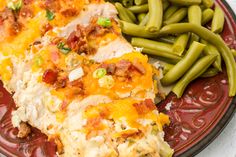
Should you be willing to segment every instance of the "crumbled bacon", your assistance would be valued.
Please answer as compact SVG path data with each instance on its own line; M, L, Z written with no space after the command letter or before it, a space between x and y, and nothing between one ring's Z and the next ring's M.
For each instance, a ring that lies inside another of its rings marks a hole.
M146 72L146 71L143 65L136 60L134 60L133 65L133 66L136 70L142 74L145 74Z
M139 103L137 103L133 104L133 105L138 113L139 114L145 114L156 109L156 107L152 100L150 99L145 99L145 100Z
M64 17L70 17L75 16L79 13L78 12L75 8L67 8L69 9L64 9L60 11L62 15L66 16Z
M132 65L133 64L129 61L126 60L123 60L119 61L117 64L116 62L116 66L115 75L117 76L126 77L129 73L128 69L129 71L129 69Z
M18 127L19 131L17 135L17 137L21 138L25 138L26 137L31 133L31 129L29 125L27 123L23 122L21 122L19 128Z
M23 6L20 11L19 14L20 17L26 18L30 17L31 19L33 16L33 12L29 6Z
M84 32L84 27L80 26L81 25L78 25L76 31L73 31L69 36L67 40L67 43L70 48L76 52L80 53L78 54L84 53L89 54L90 50L89 49L88 43L86 37L85 30Z
M17 23L17 19L16 16L11 9L6 8L5 10L4 8L4 10L0 12L0 18L2 22L1 22L3 26L2 28L4 29L5 36L11 36L15 35L21 30L22 26L18 21Z
M41 29L40 30L42 35L43 35L47 32L53 28L49 23L42 25Z
M33 0L23 0L24 4L27 5L33 2Z
M97 23L98 18L96 17L92 17L90 21L90 25L89 23L88 27L86 27L86 33L88 37L89 35L89 38L94 39L98 37L104 36L106 34L110 32L113 32L113 28L111 27L107 28L99 25Z
M45 0L44 5L45 8L54 12L58 12L61 8L61 7L59 2L54 0Z
M100 65L99 68L102 68L106 69L107 73L108 74L113 75L114 74L116 69L116 65L112 63L110 64L109 64L104 63Z
M54 70L51 69L47 69L44 73L42 78L43 82L44 82L48 84L54 84L57 80L58 72Z
M74 97L75 96L80 95L84 95L84 90L83 86L84 88L82 81L78 80L71 82L69 82L68 86L69 90L65 93L67 98L69 98L69 99Z
M140 130L136 131L138 132L129 132L131 133L126 132L121 134L121 137L126 139L130 137L139 137L143 135L143 132Z
M65 88L66 87L67 79L68 78L63 78L59 79L59 77L56 82L54 84L54 88L56 89Z

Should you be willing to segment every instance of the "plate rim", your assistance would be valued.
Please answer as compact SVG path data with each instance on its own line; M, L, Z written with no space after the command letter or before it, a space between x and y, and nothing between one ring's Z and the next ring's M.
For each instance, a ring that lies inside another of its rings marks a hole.
M212 130L209 134L206 134L205 138L201 140L196 144L181 154L176 157L190 157L194 156L198 154L202 151L208 146L219 136L229 123L232 119L236 112L236 96L234 97L233 97L231 102L227 110L223 116L220 120ZM233 20L236 24L236 14L230 6L225 0L221 0L221 1L223 4L228 10L228 11L232 17Z

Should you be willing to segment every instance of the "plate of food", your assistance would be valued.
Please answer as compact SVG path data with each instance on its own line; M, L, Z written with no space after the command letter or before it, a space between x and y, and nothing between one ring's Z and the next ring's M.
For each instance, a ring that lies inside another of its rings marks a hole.
M193 156L202 150L219 134L229 121L236 109L236 65L235 61L236 51L236 19L233 12L225 1L199 0L88 0L3 0L0 4L0 120L0 154L12 157L16 156L55 157L150 157Z

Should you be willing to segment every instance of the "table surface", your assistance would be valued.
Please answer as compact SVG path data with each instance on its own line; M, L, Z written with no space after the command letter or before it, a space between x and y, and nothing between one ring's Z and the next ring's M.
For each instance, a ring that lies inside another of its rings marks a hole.
M220 135L206 148L195 157L236 157L236 113L230 122ZM236 0L226 0L230 5L233 9L236 14Z

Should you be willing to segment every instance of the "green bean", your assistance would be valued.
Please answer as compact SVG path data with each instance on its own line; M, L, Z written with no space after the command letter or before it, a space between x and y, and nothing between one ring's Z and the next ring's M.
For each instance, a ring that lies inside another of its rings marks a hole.
M198 60L190 69L177 83L172 90L177 96L177 98L180 98L183 94L184 91L188 84L203 74L207 69L214 61L216 57L217 56L212 55L208 55Z
M186 17L187 13L187 8L180 8L180 9L176 11L173 15L163 22L165 25L176 23L180 22L182 20Z
M137 5L141 5L147 3L147 0L134 0L134 3Z
M219 52L215 46L211 44L210 44L206 41L202 39L201 38L201 43L205 44L206 46L204 49L204 54L207 55L217 55L217 57L214 63L213 62L213 66L217 69L219 70L217 71L222 71L221 64L221 57Z
M206 78L207 77L212 77L218 74L219 70L215 68L211 68L211 67L207 69L200 77Z
M149 38L153 38L158 36L158 33L151 33L147 31L146 31L144 26L140 26L132 23L130 23L123 21L120 20L120 26L123 33L129 35L139 37Z
M167 0L164 0L162 1L163 5L163 12L168 8L170 4Z
M139 24L141 26L145 26L147 23L149 19L149 13L147 13L145 17L143 19Z
M189 35L190 37L189 33L185 33L185 34L180 35L176 40L172 48L173 52L174 53L180 56L182 55L185 50L186 47L189 39Z
M128 9L132 12L135 13L144 13L148 12L148 4L143 4L145 5L141 5L137 6L139 5L129 7Z
M202 0L203 5L207 8L211 8L212 7L214 3L213 0Z
M188 19L189 23L200 25L201 25L202 13L201 9L199 5L193 5L189 7L188 10ZM195 34L193 32L190 37L190 41L189 44L191 45L193 41L199 41L200 38Z
M170 44L165 43L151 40L146 39L142 38L132 38L131 40L131 44L134 46L139 47L143 47L149 49L151 49L165 53L165 52L172 53L172 45Z
M142 14L138 14L137 17L139 22L141 22L144 18L146 15L145 13L140 13Z
M205 9L202 14L202 23L201 21L202 25L204 25L210 21L211 20L212 20L214 13L214 11L212 9L208 8L209 9Z
M149 19L145 29L150 32L155 32L159 31L162 25L163 13L163 9L162 0L148 0L149 14Z
M168 62L159 61L159 62L163 67L163 74L165 74L171 69L175 66L172 64L166 63Z
M167 36L163 37L159 37L158 40L162 42L165 42L170 44L174 44L176 40L176 37L174 36Z
M169 0L171 3L176 4L183 6L198 5L203 1L201 0Z
M202 16L202 12L200 7L197 5L193 5L189 7L188 10L188 18L189 22L194 24L201 25Z
M163 19L166 20L174 14L179 8L179 6L171 5L173 6L168 7L168 8L165 12L163 16Z
M137 22L136 16L133 14L135 13L133 13L129 10L125 8L124 8L127 13L128 17L135 23Z
M199 5L201 9L202 10L208 9L206 7L206 5L205 7L202 3L201 5Z
M187 47L189 47L194 41L199 42L200 39L199 36L193 33L190 33L190 37L189 42Z
M183 33L192 32L196 34L202 38L203 39L217 47L223 58L226 65L227 72L228 76L229 84L229 96L235 96L236 92L236 65L232 52L222 39L215 34L210 31L206 28L194 24L186 23L179 23L177 24L173 24L166 26L165 26L160 30L160 34L158 35L165 35L170 34Z
M118 3L115 3L115 6L118 12L120 19L128 22L133 23L134 22L129 16L126 10L127 9L123 7L122 4Z
M179 78L183 76L187 70L191 67L198 58L203 50L205 46L205 45L202 44L197 42L193 42L193 43L190 47L183 59L176 64L161 80L161 83L164 85L170 85L176 82Z
M212 32L217 33L223 32L222 31L224 27L224 21L225 21L224 17L224 13L218 5L217 7L216 5L215 10L212 22L211 28Z
M231 51L234 57L236 57L236 50L235 49L231 49Z
M122 4L126 7L132 6L133 4L133 0L122 0Z
M159 59L175 64L179 62L182 58L176 55L170 53L164 52L164 53L160 51L155 50L146 48L143 48L143 52L142 50L143 53L151 55L158 56L158 60Z

